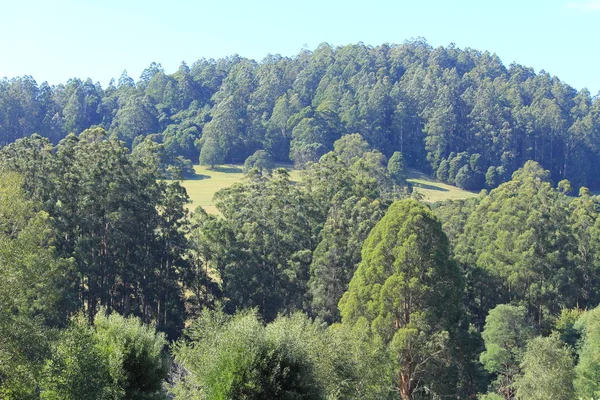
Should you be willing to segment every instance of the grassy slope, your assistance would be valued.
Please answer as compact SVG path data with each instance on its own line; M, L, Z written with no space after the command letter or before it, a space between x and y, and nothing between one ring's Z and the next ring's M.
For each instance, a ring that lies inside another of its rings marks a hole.
M223 188L231 186L233 183L242 181L244 176L241 166L235 165L223 165L211 170L203 166L194 166L197 175L195 178L184 181L183 185L186 189L192 201L190 205L190 209L194 209L198 206L203 206L208 213L218 213L212 201L215 192ZM475 196L477 194L462 190L456 187L439 182L428 176L416 170L408 170L408 181L412 183L416 191L422 194L426 202L434 202L447 199L462 199ZM293 181L300 182L300 171L291 169L290 174Z
M221 165L212 170L204 166L194 165L196 176L192 179L185 180L182 184L186 189L191 200L190 209L194 209L198 206L202 206L207 212L215 214L217 211L213 203L213 197L216 192L221 189L242 181L244 177L241 165ZM298 170L290 170L290 176L293 181L300 181L300 174Z
M454 186L443 183L435 179L416 170L410 169L409 168L407 181L413 185L414 190L418 192L424 196L424 200L431 203L448 199L455 200L468 198L476 196L478 195L472 192L466 191Z

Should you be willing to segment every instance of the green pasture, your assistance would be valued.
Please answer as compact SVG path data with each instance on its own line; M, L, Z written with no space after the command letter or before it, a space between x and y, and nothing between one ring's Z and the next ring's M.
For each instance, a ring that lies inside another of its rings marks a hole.
M223 188L228 187L237 182L243 181L244 175L241 165L221 165L211 170L205 166L195 165L196 176L190 179L185 180L182 184L186 188L191 200L189 208L194 209L198 206L202 206L208 213L218 213L214 205L213 200L214 193ZM413 186L415 191L423 195L425 201L430 202L434 202L449 199L461 199L476 196L476 194L458 188L438 181L416 170L408 170L408 180ZM296 182L301 182L301 171L288 166L283 166L288 168L292 180Z
M208 213L217 213L216 207L214 206L213 199L215 193L221 189L228 187L237 182L242 182L244 178L244 174L241 165L233 165L230 164L218 166L211 170L207 166L195 165L194 167L196 174L193 178L185 180L181 183L186 189L191 201L189 208L192 210L201 205ZM291 179L294 181L300 181L300 171L291 168L291 166L283 166L289 169Z
M451 200L455 200L464 199L477 196L477 193L466 191L459 188L439 181L417 170L409 169L407 173L408 177L407 181L413 185L413 190L423 195L425 201L431 203L450 199Z

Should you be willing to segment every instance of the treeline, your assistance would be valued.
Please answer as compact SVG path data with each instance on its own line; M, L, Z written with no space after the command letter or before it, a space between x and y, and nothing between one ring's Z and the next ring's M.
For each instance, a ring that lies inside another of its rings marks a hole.
M510 179L512 173L528 160L534 160L550 171L554 181L568 179L575 186L599 187L600 181L594 171L600 169L600 102L585 89L578 91L543 71L539 73L517 64L506 66L493 54L453 46L433 48L420 39L398 45L367 46L360 44L334 48L324 43L314 51L303 51L294 57L269 56L260 62L236 56L217 60L199 60L190 67L184 64L171 76L154 62L136 82L125 73L105 88L88 80L73 79L59 86L39 85L30 77L0 81L0 143L5 144L36 132L56 143L71 132L78 133L92 126L100 126L132 148L147 138L163 146L165 163L185 172L200 158L202 163L242 162L257 150L266 150L275 161L292 161L300 165L315 160L332 149L333 142L345 134L359 133L375 148L388 157L395 151L402 152L408 165L437 175L440 179L467 189L492 188Z
M108 138L101 127L83 131L80 136L69 135L54 147L48 140L37 135L22 139L0 150L0 169L11 172L3 175L3 185L8 185L14 191L4 200L8 207L18 207L2 215L11 239L19 240L23 229L26 233L30 228L36 236L26 236L32 243L15 242L15 251L44 246L43 256L30 254L18 263L32 263L30 271L48 287L38 288L15 287L23 301L29 307L40 307L32 312L50 326L63 326L67 317L76 312L83 312L91 323L101 305L109 312L116 311L123 315L139 315L145 323L152 321L162 330L171 334L179 332L185 318L183 293L195 279L187 256L187 212L184 207L189 200L185 190L177 183L169 184L159 181L157 161L135 152L131 155L122 142Z

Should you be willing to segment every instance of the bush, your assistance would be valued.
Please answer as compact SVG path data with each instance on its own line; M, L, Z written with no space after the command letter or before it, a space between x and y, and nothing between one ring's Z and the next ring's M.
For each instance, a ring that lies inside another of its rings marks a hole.
M99 349L107 361L115 397L130 400L164 399L163 385L168 373L168 363L163 351L167 341L162 333L157 333L153 327L143 325L139 319L134 317L126 318L116 313L107 316L102 309L95 317L94 323Z
M52 355L47 361L42 375L40 397L44 400L89 400L109 398L112 390L111 380L108 361L101 352L98 343L98 339L94 331L82 320L78 320L65 330L60 332L60 337L52 346Z

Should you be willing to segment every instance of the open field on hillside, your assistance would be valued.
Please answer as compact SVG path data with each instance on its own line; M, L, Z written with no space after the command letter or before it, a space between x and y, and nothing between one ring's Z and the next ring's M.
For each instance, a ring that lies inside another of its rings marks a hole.
M454 186L443 183L417 170L409 169L407 172L408 177L407 181L413 185L414 190L423 195L426 202L432 203L449 199L456 200L468 198L477 196L477 194L472 192L466 191Z
M190 179L184 180L181 184L185 187L192 202L188 207L192 210L201 205L208 213L217 213L216 207L214 206L213 199L214 194L221 189L228 187L237 182L243 181L244 175L241 165L232 165L231 164L218 166L211 170L204 166L194 165L196 176ZM289 166L285 166L290 172L291 179L296 182L300 180L300 171L292 168Z
M241 182L244 178L242 166L238 165L223 165L211 170L204 166L195 165L196 176L190 179L183 181L183 186L186 188L192 202L189 206L190 209L194 209L198 206L202 206L208 213L218 213L213 202L213 197L216 192L223 188L228 187L237 182ZM408 170L408 181L411 182L415 190L422 194L426 202L434 202L449 199L461 199L476 196L476 194L458 188L438 181L416 170ZM301 182L301 171L288 166L292 180L296 182Z

